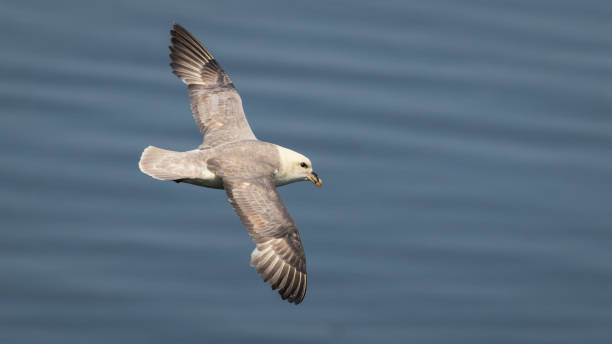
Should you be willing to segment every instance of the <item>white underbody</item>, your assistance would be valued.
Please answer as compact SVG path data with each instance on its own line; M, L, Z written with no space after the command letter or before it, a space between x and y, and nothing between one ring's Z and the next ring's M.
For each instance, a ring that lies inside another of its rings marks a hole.
M274 178L275 186L283 186L294 182L306 180L305 173L313 171L310 165L310 160L301 154L281 146L275 145L278 151L280 164L279 169L274 174ZM199 170L197 178L188 178L182 181L188 183L200 186L215 188L223 188L222 180L204 164L204 168ZM300 162L307 162L310 167L306 170L300 166Z

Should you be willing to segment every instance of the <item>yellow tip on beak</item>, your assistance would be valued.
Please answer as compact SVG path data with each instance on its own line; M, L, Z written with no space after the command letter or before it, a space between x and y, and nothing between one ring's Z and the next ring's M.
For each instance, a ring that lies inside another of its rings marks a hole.
M312 173L308 174L307 178L312 182L318 187L319 187L322 185L322 181L315 172L310 172Z

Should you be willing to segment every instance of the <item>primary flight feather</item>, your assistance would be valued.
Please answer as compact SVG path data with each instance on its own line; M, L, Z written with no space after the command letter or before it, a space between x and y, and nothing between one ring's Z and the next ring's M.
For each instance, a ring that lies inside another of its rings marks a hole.
M322 181L313 170L310 160L301 154L280 146L258 140L253 133L244 114L241 98L229 77L213 57L196 38L176 23L171 31L170 64L175 75L187 84L193 116L204 137L202 144L196 149L185 152L177 152L150 146L143 151L139 164L140 170L154 178L225 190L231 204L249 233L256 246L251 255L251 264L266 282L279 291L282 298L299 305L305 296L307 284L306 259L297 227L282 202L275 187L299 181L309 180L321 187Z

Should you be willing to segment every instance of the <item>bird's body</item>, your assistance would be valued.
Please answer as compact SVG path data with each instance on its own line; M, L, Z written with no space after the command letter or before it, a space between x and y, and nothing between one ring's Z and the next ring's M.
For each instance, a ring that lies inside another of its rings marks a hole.
M306 266L305 255L296 225L280 200L276 187L308 179L320 187L321 181L313 171L310 160L301 154L278 145L258 140L252 132L244 114L240 97L229 77L212 56L195 38L176 23L171 33L171 64L174 74L187 84L194 118L204 136L204 142L196 149L184 152L177 152L150 146L143 151L139 164L141 171L157 179L166 180L225 190L231 204L248 230L256 246L251 255L251 264L263 278L274 290L278 288L282 298L298 304L303 300L306 290Z
M255 175L268 173L272 174L275 186L281 186L305 179L302 177L292 178L291 170L288 168L293 160L309 161L303 155L278 145L258 140L244 140L230 143L215 147L196 149L184 152L177 152L166 150L151 146L147 147L143 153L139 165L140 169L147 174L159 180L170 180L187 183L210 188L224 189L222 177L232 173L238 176L248 174ZM240 163L234 167L236 161Z

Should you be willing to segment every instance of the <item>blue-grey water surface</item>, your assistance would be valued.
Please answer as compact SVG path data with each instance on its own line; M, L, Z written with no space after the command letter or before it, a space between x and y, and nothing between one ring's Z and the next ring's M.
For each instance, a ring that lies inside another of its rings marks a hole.
M0 343L612 343L612 3L605 1L352 1L264 2L204 1L0 1ZM228 72L241 93L248 118L257 137L308 154L325 184L319 189L306 182L283 187L280 194L299 227L308 258L309 287L305 301L297 307L282 301L248 265L253 244L221 191L154 180L140 172L136 163L147 144L180 151L194 148L202 139L191 117L186 89L168 68L169 30L175 20L202 40Z

